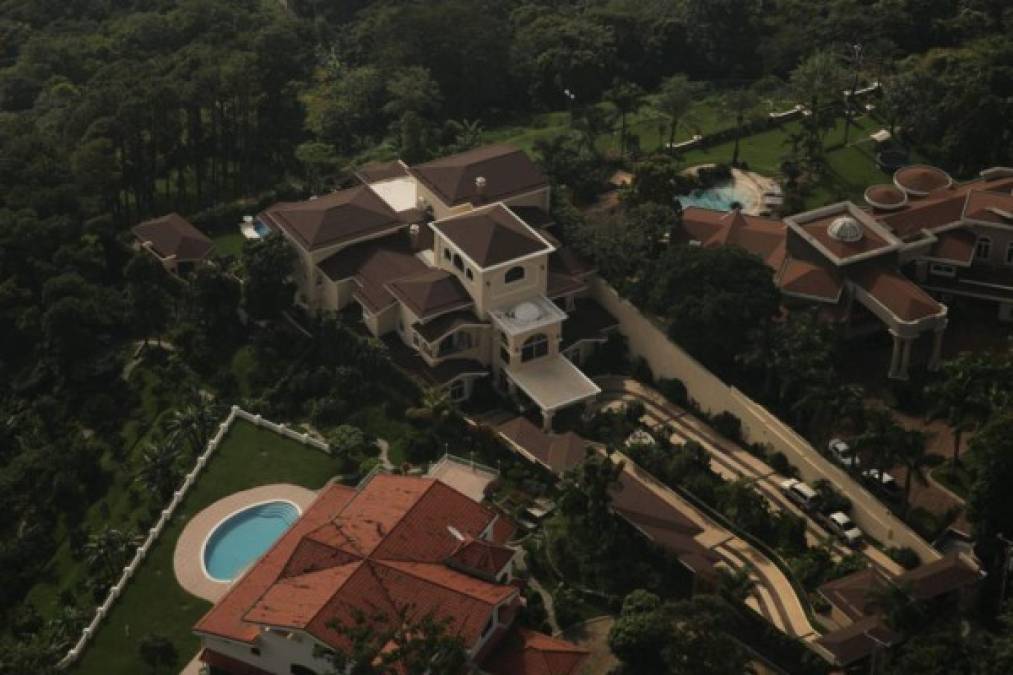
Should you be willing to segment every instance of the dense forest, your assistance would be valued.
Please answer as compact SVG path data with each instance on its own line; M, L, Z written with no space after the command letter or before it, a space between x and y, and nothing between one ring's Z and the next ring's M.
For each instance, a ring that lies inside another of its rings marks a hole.
M189 367L220 393L238 395L237 385L215 366L248 339L234 318L240 305L256 318L272 316L272 308L256 308L231 275L207 270L185 288L163 280L129 251L129 228L146 217L177 210L211 232L234 227L239 215L278 198L303 196L339 183L352 166L369 159L401 156L413 162L481 143L504 125L523 125L535 112L588 109L628 87L652 92L675 74L729 92L769 77L784 79L816 49L835 49L846 61L849 44L865 45L864 74L895 82L893 105L920 153L962 174L1007 158L1013 138L1013 8L1006 0L338 0L0 0L0 504L7 516L0 525L0 610L10 647L39 626L22 601L63 537L109 485L101 457L121 457L124 425L137 406L119 379L135 342L166 332L188 348ZM372 347L356 343L342 362L308 351L317 377L361 381L348 367L386 373ZM255 377L265 391L245 392L292 415L336 404L318 387L322 403L269 387L276 370ZM289 367L281 336L267 333L255 345L280 368ZM4 654L0 672L26 672ZM243 255L247 268L258 265L257 252Z

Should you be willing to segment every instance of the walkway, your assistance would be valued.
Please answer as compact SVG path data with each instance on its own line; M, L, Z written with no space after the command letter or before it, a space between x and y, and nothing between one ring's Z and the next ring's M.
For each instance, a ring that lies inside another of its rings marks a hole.
M711 456L711 469L729 481L744 479L748 481L777 509L790 512L805 519L807 542L815 547L830 539L832 543L836 559L853 553L830 533L784 496L779 485L785 478L764 462L738 445L722 437L698 419L669 401L656 391L635 380L618 376L603 376L595 379L604 390L603 399L606 405L620 401L640 401L645 407L644 422L654 430L668 427L672 442L680 444L692 440L700 444ZM903 573L904 569L874 545L869 545L861 549L867 560L891 577Z
M293 502L302 512L317 498L314 491L293 484L272 484L241 491L218 500L195 515L187 522L176 543L173 558L174 573L179 584L187 592L214 603L229 589L230 583L212 580L205 573L202 559L204 542L221 521L237 511L254 504L275 500L285 500Z

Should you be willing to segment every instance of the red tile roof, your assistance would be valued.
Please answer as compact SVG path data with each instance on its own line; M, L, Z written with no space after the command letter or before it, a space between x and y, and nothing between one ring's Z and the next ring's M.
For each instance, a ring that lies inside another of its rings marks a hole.
M968 193L963 212L965 218L1002 225L1013 226L1013 194L986 190L973 190Z
M968 265L973 261L977 237L971 230L962 227L936 234L937 240L930 249L929 256L938 259Z
M789 258L781 270L776 280L778 286L783 292L837 303L840 298L843 288L843 281L839 273L832 267L794 258Z
M785 253L785 224L781 221L763 217L744 214L738 210L725 212L695 207L684 208L682 219L682 230L688 239L699 241L703 247L726 245L736 245L760 257L772 268L778 269L783 261Z
M930 230L960 221L965 199L964 195L954 195L947 193L940 197L911 203L905 208L894 213L880 215L879 220L890 228L896 236L902 239L908 239L915 238L924 228Z
M856 283L876 299L892 313L903 321L911 322L937 315L942 311L942 306L918 286L893 269L883 266L876 265L852 272L850 276Z
M937 167L926 165L910 165L897 170L894 174L894 182L898 187L915 196L922 196L948 187L952 184L952 180L948 174Z
M516 628L504 639L483 664L483 669L492 675L571 675L576 674L588 655L588 651L565 641L522 628Z
M358 491L337 485L327 488L283 537L195 626L195 631L253 643L261 625L303 629L337 650L347 646L347 639L335 626L352 621L357 612L391 614L406 607L419 614L432 612L451 621L452 629L470 645L477 643L495 607L516 598L518 589L467 573L471 569L500 571L514 553L497 542L513 533L512 525L494 512L435 479L380 474ZM492 525L494 544L476 539ZM450 564L449 559L468 564Z

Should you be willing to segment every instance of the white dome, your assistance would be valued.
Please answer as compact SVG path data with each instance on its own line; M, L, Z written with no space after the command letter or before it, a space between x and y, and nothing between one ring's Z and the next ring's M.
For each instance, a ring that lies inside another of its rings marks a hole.
M844 242L857 242L863 238L863 227L858 221L849 216L842 216L832 221L828 228L828 233L833 239Z
M542 312L534 303L528 302L522 302L515 307L512 312L515 320L521 323L530 323L537 320L542 317Z

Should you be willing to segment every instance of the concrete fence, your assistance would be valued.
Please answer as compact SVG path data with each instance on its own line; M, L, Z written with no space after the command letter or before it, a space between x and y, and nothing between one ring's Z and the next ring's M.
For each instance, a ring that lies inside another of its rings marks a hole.
M241 409L237 406L232 406L228 415L220 425L214 436L209 440L203 453L198 456L192 469L186 476L170 502L162 511L156 524L149 529L147 537L137 548L131 561L123 570L119 579L110 589L105 599L96 609L94 617L82 631L80 638L68 651L58 664L58 668L63 669L74 663L81 655L118 598L125 592L128 582L134 575L197 479L237 418L248 421L259 427L263 427L297 442L314 447L330 454L330 447L324 442L293 430L282 424L276 424Z
M821 479L827 479L852 500L852 518L861 529L887 546L912 548L924 562L932 562L942 555L923 539L845 471L825 458L806 440L764 408L737 389L726 384L670 340L660 328L602 279L596 277L590 282L592 296L619 321L621 333L626 336L631 354L645 358L655 377L679 379L684 383L691 398L703 409L711 413L730 412L741 420L743 440L750 443L762 443L783 454L798 470L803 480L811 483Z

